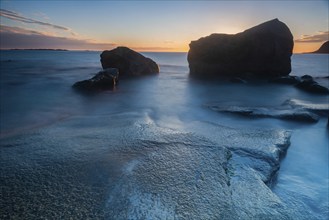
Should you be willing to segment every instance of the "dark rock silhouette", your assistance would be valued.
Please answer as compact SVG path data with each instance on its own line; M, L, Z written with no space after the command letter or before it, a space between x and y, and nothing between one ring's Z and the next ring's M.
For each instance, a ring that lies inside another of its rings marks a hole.
M99 72L96 75L90 79L77 82L73 85L73 89L74 88L81 91L89 92L106 90L111 89L118 83L119 72L118 69L114 68L108 68L104 70Z
M233 35L229 34L213 34L190 43L190 49L188 53L188 59L191 76L195 76L203 78L210 77L232 77L237 76L245 78L269 78L287 75L291 72L291 59L293 44L293 37L288 27L277 19L266 22L237 34Z
M329 41L325 41L327 42L323 43L319 49L311 53L322 53L329 54Z
M155 74L159 73L159 68L157 64L151 59L145 57L139 53L132 50L126 47L118 47L110 51L103 51L101 55L100 54L101 60L101 64L104 69L109 68L115 68L119 69L120 74L120 78L135 76L139 76L146 75Z
M309 75L303 75L302 77L294 76L283 76L274 78L269 80L270 83L285 84L293 85L299 89L310 93L317 94L329 94L329 89L321 85L313 79L313 77Z
M304 75L300 78L303 80L313 80L313 77L310 75Z
M329 94L329 89L325 87L320 85L315 81L314 82L313 78L309 78L302 80L300 83L296 84L296 87L307 92L319 94Z

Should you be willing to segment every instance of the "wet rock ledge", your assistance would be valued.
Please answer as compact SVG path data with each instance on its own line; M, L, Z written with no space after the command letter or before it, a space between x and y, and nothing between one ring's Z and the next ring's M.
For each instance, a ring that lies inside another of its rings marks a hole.
M329 117L329 105L321 104L314 104L306 102L302 100L294 99L287 99L282 105L278 106L263 107L253 106L224 106L221 104L217 104L215 103L208 105L209 109L217 112L221 112L234 114L250 118L272 118L299 122L310 123L315 123L319 121L320 117Z

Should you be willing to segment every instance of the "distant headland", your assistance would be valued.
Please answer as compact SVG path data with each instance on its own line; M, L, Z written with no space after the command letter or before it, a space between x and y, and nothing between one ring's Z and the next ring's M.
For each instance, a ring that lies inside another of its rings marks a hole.
M323 43L319 49L313 52L310 53L318 53L325 54L329 54L329 41L325 41L327 42Z

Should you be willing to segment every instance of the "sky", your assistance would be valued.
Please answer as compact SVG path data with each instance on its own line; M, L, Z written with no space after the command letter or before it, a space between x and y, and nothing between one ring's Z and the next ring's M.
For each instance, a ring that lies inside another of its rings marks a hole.
M0 0L0 49L58 49L81 50L108 50L120 46L126 46L138 51L187 52L191 41L215 33L235 34L269 20L277 18L288 26L294 37L294 53L310 52L316 50L328 39L329 15L329 0L259 1L238 0L228 1L136 1L77 1L60 1L56 0L44 1L14 0Z

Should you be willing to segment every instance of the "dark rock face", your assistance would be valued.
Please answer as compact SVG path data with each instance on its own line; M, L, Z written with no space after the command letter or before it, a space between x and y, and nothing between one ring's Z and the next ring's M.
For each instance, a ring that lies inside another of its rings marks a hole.
M326 41L325 43L321 45L321 46L318 50L313 52L314 53L320 53L329 54L329 41Z
M288 27L277 19L274 19L234 35L226 34L213 34L190 43L190 49L188 53L188 59L191 76L203 77L232 77L236 76L245 77L269 78L287 75L291 72L291 62L290 58L292 54L293 44L293 37Z
M101 55L100 54L101 60L101 64L104 69L109 68L115 68L119 69L121 79L122 78L132 76L139 76L146 75L155 74L159 73L159 68L157 64L151 59L145 57L139 53L132 50L126 47L118 47L110 51L103 51Z
M118 82L119 73L118 69L114 68L108 68L98 73L93 77L90 79L77 82L73 85L73 89L74 88L81 91L99 91L103 90L112 89Z

